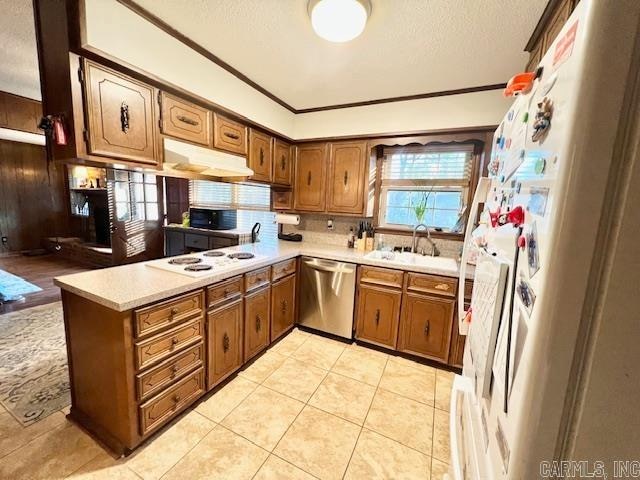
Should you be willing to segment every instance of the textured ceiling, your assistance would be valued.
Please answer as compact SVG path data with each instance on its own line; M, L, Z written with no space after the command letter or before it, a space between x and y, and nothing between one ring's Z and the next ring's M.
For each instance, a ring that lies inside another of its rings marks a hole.
M134 0L140 5L238 70L276 96L298 109L502 83L525 66L527 56L523 50L548 0L372 0L372 13L364 33L358 38L346 44L334 44L318 38L312 30L307 11L307 0Z
M0 0L0 54L1 61L0 76L0 91L5 91L35 99L41 99L37 53L32 5L32 0Z

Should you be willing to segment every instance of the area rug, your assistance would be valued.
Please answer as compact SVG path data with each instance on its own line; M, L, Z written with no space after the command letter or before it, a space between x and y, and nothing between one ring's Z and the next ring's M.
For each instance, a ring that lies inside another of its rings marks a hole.
M0 301L10 301L19 299L24 294L42 291L39 287L26 281L20 277L12 274L3 270L0 270Z
M20 422L25 426L33 423L71 404L62 306L60 302L53 303L0 315L0 403Z

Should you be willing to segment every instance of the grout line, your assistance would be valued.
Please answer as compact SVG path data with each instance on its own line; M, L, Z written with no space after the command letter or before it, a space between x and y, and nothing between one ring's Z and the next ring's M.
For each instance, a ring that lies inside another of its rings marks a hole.
M309 472L297 465L296 465L290 461L289 461L274 453L271 453L273 456L296 468L306 473L316 479L320 479L318 477L310 472Z

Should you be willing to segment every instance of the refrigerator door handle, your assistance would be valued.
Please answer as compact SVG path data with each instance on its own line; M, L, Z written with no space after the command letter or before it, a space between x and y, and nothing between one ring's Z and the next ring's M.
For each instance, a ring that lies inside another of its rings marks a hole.
M469 211L465 233L463 249L461 257L460 266L458 292L458 327L460 335L467 335L469 326L464 320L466 316L466 312L464 308L465 283L468 257L471 246L471 235L474 229L475 220L477 217L480 203L485 202L491 185L491 180L487 177L480 177Z

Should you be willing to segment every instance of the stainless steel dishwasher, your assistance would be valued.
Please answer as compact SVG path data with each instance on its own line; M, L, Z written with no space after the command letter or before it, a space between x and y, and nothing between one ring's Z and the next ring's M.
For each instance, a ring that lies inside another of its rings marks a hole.
M352 338L356 272L356 265L352 264L310 257L302 257L301 272L299 324L347 338Z

